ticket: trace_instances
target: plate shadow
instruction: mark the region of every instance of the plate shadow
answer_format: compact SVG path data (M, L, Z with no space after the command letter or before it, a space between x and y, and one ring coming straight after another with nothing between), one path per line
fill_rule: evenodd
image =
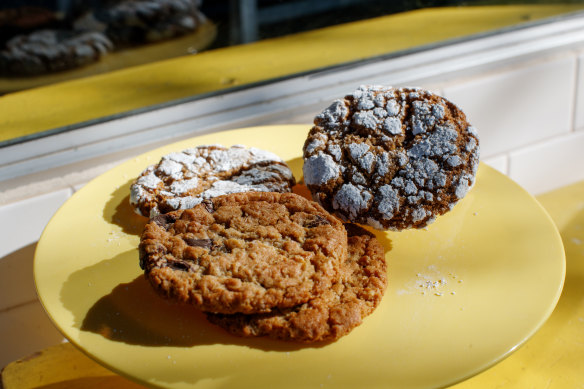
M171 301L157 294L143 275L131 268L138 267L137 252L132 250L72 273L61 289L61 299L65 307L75 315L75 326L82 331L98 334L109 340L128 344L155 347L194 347L200 345L227 344L244 346L269 351L290 351L307 348L317 348L325 346L328 342L309 344L294 343L264 338L243 338L232 335L207 321L205 313L190 305ZM108 285L117 285L110 291L105 293L92 304L78 298L84 289L91 288L96 279L106 279ZM134 274L128 280L128 274Z
M144 227L148 221L147 217L141 216L135 213L130 203L130 186L134 180L132 179L121 185L117 189L112 192L103 209L103 217L106 222L117 225L122 228L122 231L131 235L140 235Z

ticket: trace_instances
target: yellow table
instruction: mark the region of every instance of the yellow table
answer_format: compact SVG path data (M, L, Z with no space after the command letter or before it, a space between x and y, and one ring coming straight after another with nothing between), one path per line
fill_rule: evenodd
M540 196L537 198L548 211L560 230L566 251L567 273L563 294L552 316L534 337L508 358L492 368L466 381L452 387L453 389L478 388L555 388L559 389L580 387L584 381L584 370L581 365L584 360L584 276L584 181ZM140 386L107 370L91 360L67 342L44 350L25 359L7 365L2 374L3 389L52 388L72 389L77 388L139 388Z
M455 386L454 389L487 388L543 388L552 389L581 388L584 383L584 181L556 190L538 197L539 201L549 213L556 224L561 234L566 254L566 277L562 295L552 315L536 335L514 354L491 369L467 381Z

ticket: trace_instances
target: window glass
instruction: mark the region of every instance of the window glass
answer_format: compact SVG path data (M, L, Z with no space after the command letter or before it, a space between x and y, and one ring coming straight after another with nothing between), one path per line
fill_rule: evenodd
M7 0L0 3L0 107L4 117L0 122L0 145L45 134L63 127L128 113L141 108L214 93L226 93L233 89L384 55L429 47L433 45L570 14L584 10L584 1L542 1L363 0Z

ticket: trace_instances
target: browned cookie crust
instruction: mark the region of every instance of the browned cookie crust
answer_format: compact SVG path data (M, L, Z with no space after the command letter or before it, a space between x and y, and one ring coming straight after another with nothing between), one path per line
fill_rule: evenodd
M464 196L474 183L479 161L479 141L477 132L467 121L463 112L451 102L426 90L414 88L395 88L380 86L362 86L352 94L336 101L316 117L304 146L304 180L316 201L345 220L370 225L378 229L390 229L421 228L432 222L436 217L448 211Z
M139 248L140 264L153 287L163 295L179 301L191 303L206 311L225 313L249 313L266 312L277 307L285 308L300 304L329 288L338 276L340 264L347 255L347 235L342 223L314 202L292 193L247 192L222 196L207 200L192 209L160 215L152 219L145 227Z
M207 314L208 320L239 336L266 336L279 339L309 342L336 340L361 324L364 317L372 313L383 297L387 284L386 266L383 248L373 235L357 225L347 225L348 239L348 255L344 265L344 278L337 281L332 288L303 304L291 308L275 310L269 313L249 315L239 314L232 315L218 314Z
M189 209L206 199L232 193L251 191L282 192L290 192L296 182L290 169L277 155L264 150L237 145L227 148L220 145L204 145L165 155L157 164L147 167L130 187L130 202L138 214L150 217L180 209Z

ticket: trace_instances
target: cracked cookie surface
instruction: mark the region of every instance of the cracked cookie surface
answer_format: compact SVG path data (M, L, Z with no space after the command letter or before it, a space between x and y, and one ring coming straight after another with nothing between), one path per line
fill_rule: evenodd
M345 278L334 283L332 287L305 303L291 308L275 310L269 313L249 315L239 314L232 315L218 314L207 314L208 320L239 336L266 336L279 339L309 342L336 340L362 323L363 318L372 313L381 300L387 285L386 265L383 248L373 235L357 225L347 225L348 239L348 255L343 265Z
M139 245L140 265L154 289L172 299L193 304L205 311L224 313L249 313L268 312L272 309L290 307L306 302L314 295L329 289L336 278L342 277L340 264L347 256L347 235L342 223L316 203L293 193L245 192L216 197L205 201L191 209L176 211L154 217L146 226Z
M304 180L316 201L344 220L369 225L379 230L391 229L422 228L451 209L473 186L479 162L479 142L477 130L469 124L464 113L454 104L442 97L420 88L394 88L382 86L361 86L353 93L335 101L316 118L303 147L304 167Z
M150 217L180 209L189 209L206 199L226 194L251 191L278 192L290 192L296 183L290 168L277 155L264 150L237 145L228 148L218 145L206 145L164 155L159 162L146 168L130 187L130 202L138 214Z

